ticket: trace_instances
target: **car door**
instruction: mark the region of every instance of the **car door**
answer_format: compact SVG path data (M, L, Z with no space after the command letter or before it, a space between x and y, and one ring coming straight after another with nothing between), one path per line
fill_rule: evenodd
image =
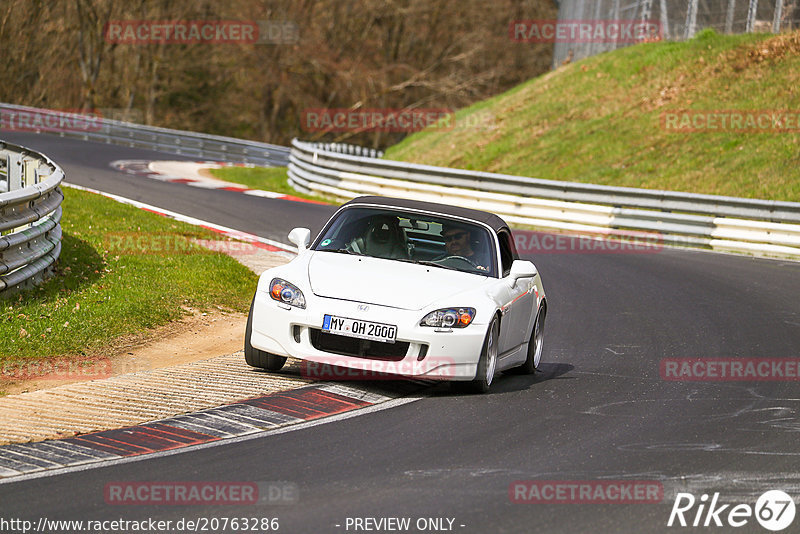
M515 259L519 259L510 231L504 228L497 233L500 247L500 256L501 276L508 289L508 299L504 306L503 318L501 324L501 330L500 351L504 353L515 350L523 343L527 342L535 315L536 299L533 289L535 278L522 278L513 283L509 276L511 265Z

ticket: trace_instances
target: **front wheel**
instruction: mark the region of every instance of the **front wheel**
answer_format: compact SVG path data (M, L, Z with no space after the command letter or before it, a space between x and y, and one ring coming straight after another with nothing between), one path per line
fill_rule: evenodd
M498 351L499 323L496 316L492 321L487 332L478 364L475 378L469 382L454 382L453 384L459 390L474 393L484 393L488 392L492 383L496 371Z
M527 359L522 365L516 368L519 373L526 374L533 374L539 366L543 349L543 340L546 309L542 308L537 315L532 334L528 344Z
M249 313L246 328L244 346L245 360L247 364L253 367L274 371L280 370L284 365L287 359L286 357L275 355L255 348L251 345L251 341L254 301L254 297Z

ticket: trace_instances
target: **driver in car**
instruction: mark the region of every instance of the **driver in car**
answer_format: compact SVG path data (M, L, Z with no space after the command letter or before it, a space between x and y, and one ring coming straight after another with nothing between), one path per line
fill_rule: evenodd
M475 252L472 247L473 236L468 229L460 226L456 226L444 225L441 234L445 242L446 255L442 257L458 256L463 257L474 263L479 270L488 270L485 259L480 258Z

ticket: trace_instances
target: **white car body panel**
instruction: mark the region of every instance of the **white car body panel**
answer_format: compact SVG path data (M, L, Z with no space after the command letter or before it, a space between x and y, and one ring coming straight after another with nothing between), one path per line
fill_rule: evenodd
M309 252L312 256L308 265L308 274L314 294L327 297L360 302L385 305L407 310L419 310L431 303L450 297L456 300L461 300L457 295L472 288L485 277L428 266L404 263L398 261L367 257L359 257L321 252ZM466 306L470 305L456 303L449 306Z
M515 280L511 277L500 278L393 260L329 252L322 250L301 250L300 255L288 264L265 271L260 278L253 305L251 343L254 348L276 355L347 368L425 378L449 380L470 380L474 378L489 324L496 315L500 316L500 339L497 371L524 364L537 312L545 296L539 275ZM313 331L321 329L325 314L398 326L396 341L410 343L403 357L396 361L377 360L366 356L348 356L317 349L312 342ZM436 328L420 325L421 320L431 311L454 307L471 307L477 311L473 321L464 328ZM270 283L275 278L285 279L303 292L306 306L303 310L275 300L269 295ZM424 359L418 359L425 345ZM495 250L499 247L494 232Z

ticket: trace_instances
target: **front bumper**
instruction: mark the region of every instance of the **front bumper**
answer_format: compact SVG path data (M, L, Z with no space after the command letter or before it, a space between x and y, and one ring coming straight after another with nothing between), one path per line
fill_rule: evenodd
M475 322L463 329L439 329L419 326L421 319L429 312L437 308L418 310L403 310L370 304L367 311L359 310L360 303L322 297L306 293L306 309L289 307L274 300L264 291L258 290L254 301L251 343L253 347L276 355L292 357L316 363L303 365L301 369L310 377L331 375L330 367L353 369L359 371L350 375L368 378L373 374L387 373L393 375L443 380L470 380L474 378L488 325ZM335 353L334 343L320 343L320 330L325 314L393 325L397 326L396 346L362 350L363 355L347 355ZM397 354L388 356L387 348Z

